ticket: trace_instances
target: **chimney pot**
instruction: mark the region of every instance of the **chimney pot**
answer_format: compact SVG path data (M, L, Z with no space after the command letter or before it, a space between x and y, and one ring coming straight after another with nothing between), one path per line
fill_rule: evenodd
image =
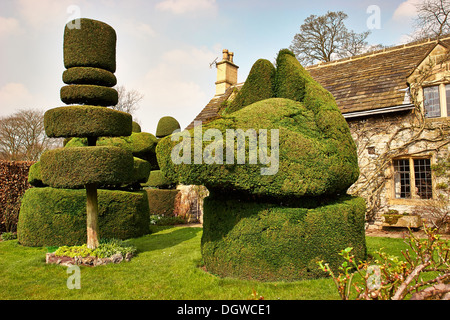
M237 84L237 75L239 67L235 65L233 61L234 53L227 50L229 49L223 49L223 60L216 63L217 72L216 91L216 95L220 95L225 93L226 89L233 85Z

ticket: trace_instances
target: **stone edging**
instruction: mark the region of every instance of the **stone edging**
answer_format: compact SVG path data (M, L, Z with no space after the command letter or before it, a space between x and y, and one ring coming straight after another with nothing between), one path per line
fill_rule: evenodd
M127 253L125 257L122 254L118 253L108 258L102 258L90 256L84 257L79 256L75 257L61 256L57 256L53 253L46 253L46 264L56 264L66 266L68 267L72 265L77 265L88 266L93 267L101 265L106 265L112 263L117 264L123 261L130 261L133 256L131 253Z

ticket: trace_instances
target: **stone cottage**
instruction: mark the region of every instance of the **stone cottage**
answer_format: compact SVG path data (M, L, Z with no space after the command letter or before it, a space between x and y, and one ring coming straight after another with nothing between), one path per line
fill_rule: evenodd
M359 180L349 189L349 193L365 197L367 204L366 220L368 228L380 228L384 221L383 213L396 212L401 214L418 215L431 221L443 212L439 207L440 186L443 182L432 171L432 165L449 156L450 92L450 35L437 40L431 39L388 48L340 60L310 66L306 68L315 80L332 93L344 117L347 121L358 149L360 172ZM233 62L234 54L223 49L223 58L217 65L216 94L186 129L192 128L195 121L208 122L219 117L218 110L229 100L233 99L237 91L242 87L243 83L237 83L238 66Z

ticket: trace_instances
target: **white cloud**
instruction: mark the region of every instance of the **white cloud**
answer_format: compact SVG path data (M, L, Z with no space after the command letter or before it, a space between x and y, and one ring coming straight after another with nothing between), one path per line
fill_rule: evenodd
M82 15L82 10L74 10L78 6L74 5L75 0L42 0L38 1L32 0L18 0L17 3L19 13L26 23L34 28L40 28L48 26L60 25L61 22L65 23L71 18L77 16Z
M33 96L29 91L25 85L21 83L9 83L0 88L0 116L8 115L13 113L20 109L25 109L31 107L36 107L36 102Z
M0 17L0 36L11 35L15 35L21 32L22 32L20 25L18 20L14 18L8 18Z
M211 92L207 92L203 89L207 86L214 92L214 88L215 72L213 75L209 67L209 63L217 56L216 52L205 48L189 47L184 50L180 49L171 50L164 53L160 62L146 73L144 77L137 81L132 87L144 94L144 98L141 104L142 106L137 113L137 118L153 127L147 132L152 132L156 127L157 121L163 116L169 115L175 117L180 123L182 127L187 126L195 117L212 97Z
M202 12L217 13L217 5L216 0L165 0L156 4L156 9L173 13L178 15L180 14L189 13Z
M416 16L417 15L417 11L416 6L420 1L421 0L408 0L401 3L394 12L393 16L393 20L397 21L401 21L406 19L410 19Z

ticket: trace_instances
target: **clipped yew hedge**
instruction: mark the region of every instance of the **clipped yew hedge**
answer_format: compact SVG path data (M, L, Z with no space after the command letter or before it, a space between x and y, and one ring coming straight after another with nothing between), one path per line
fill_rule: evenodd
M96 20L82 18L80 21L80 28L69 28L70 23L65 27L64 34L64 66L68 69L74 67L91 67L104 69L114 73L116 70L116 42L117 38L115 30L107 24Z
M132 132L132 116L127 113L103 107L95 106L69 106L65 107L61 107L48 110L44 115L44 123L46 135L52 138L69 137L89 137L112 136L129 136Z
M18 239L20 244L27 246L47 246L80 245L86 242L86 190L60 189L46 187L48 188L34 188L28 189L24 196L20 213L20 218L18 228ZM99 238L112 238L125 239L139 237L149 233L149 205L146 191L130 192L114 190L106 190L98 189L99 221Z
M366 259L367 252L365 241L365 201L361 198L343 197L325 205L316 208L307 206L287 207L276 204L245 200L213 192L204 201L203 233L201 244L203 260L208 271L219 276L264 281L291 281L303 279L313 279L326 276L318 267L317 261L326 260L335 271L344 261L338 253L347 247L352 247L357 261Z
M93 85L70 85L66 86L63 86L60 91L60 96L62 101L67 104L80 104L102 106L115 106L118 102L118 93L115 89L103 86Z
M83 187L87 184L95 183L99 185L106 184L119 184L133 181L133 174L134 160L132 155L129 151L116 147L97 146L93 147L66 148L51 150L46 152L41 156L40 161L42 182L46 185L58 188L78 188Z
M64 71L62 77L64 83L69 84L90 84L102 86L112 87L117 84L117 79L114 74L106 70L98 68L86 67L74 67Z
M150 206L149 209L150 215L159 215L163 216L170 217L174 215L175 200L176 196L180 191L176 189L146 189Z

